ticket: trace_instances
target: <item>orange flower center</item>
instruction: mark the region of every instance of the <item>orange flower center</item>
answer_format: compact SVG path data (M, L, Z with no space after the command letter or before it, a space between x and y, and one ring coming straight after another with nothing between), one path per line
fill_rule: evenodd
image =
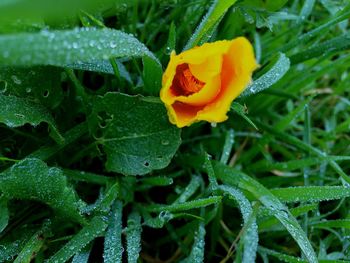
M178 66L177 65L176 71L171 88L172 92L177 96L188 96L193 94L196 93L202 89L205 84L205 83L197 79L191 72L189 68L188 64L182 64Z

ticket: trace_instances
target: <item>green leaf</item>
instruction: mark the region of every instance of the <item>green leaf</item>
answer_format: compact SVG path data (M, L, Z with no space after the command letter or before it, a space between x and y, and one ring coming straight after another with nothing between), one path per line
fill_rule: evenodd
M20 68L15 68L12 67L8 68L0 68L0 80L3 84L3 88L2 93L5 95L12 95L25 98L41 104L51 109L56 108L61 102L63 98L63 92L61 88L61 69L54 67L42 67Z
M19 98L14 96L6 96L0 94L0 122L3 123L9 127L18 127L28 123L34 126L38 125L42 122L48 123L51 129L51 134L54 139L59 143L64 143L64 138L60 134L57 128L54 120L46 108L39 104L35 103L23 98Z
M260 92L271 87L272 85L276 83L286 74L290 67L290 62L289 58L285 56L286 55L282 53L278 53L278 55L274 57L270 63L264 69L265 73L257 79L253 81L253 83L249 85L246 89L242 94L241 97L244 97L252 95Z
M122 262L123 247L121 238L122 236L122 204L120 201L116 201L113 205L110 213L108 227L105 235L104 246L104 254L103 252L104 263L115 263Z
M105 64L99 65L97 62L119 57L144 57L145 70L144 75L146 91L153 94L159 92L162 72L161 64L153 54L149 51L145 45L141 43L133 36L117 30L105 28L104 29L88 28L77 28L72 30L52 31L42 31L38 33L22 33L0 36L0 63L4 66L21 66L50 65L66 67L73 63L73 67L79 67L80 63L84 69L86 62L90 68L95 68L95 71L102 72L106 70Z
M340 186L309 186L307 187L292 187L286 188L272 189L271 192L283 202L317 202L330 200L334 200L344 198L350 196L350 187Z
M222 180L226 184L239 187L244 189L250 192L267 208L271 211L274 215L284 226L290 234L295 240L298 244L301 249L304 253L305 257L311 262L318 262L316 255L305 233L302 229L298 222L291 214L287 207L281 203L279 199L275 196L266 188L258 182L244 173L240 172L218 162L214 162L214 169L216 173L217 178Z
M92 131L99 143L103 145L103 148L107 155L106 168L110 171L117 172L128 175L144 175L156 169L161 169L167 166L174 155L181 142L179 129L169 123L166 112L162 104L154 102L150 99L139 96L130 96L118 93L108 93L103 97L99 97L95 102L93 108L93 113L90 119L93 124Z
M106 218L102 216L96 216L92 218L88 225L87 225L82 229L68 242L55 254L46 261L48 263L63 263L67 261L98 236L103 233L107 226Z
M0 191L9 199L34 200L44 203L53 209L59 216L83 223L85 221L79 212L79 206L83 204L82 201L78 200L73 189L69 186L67 184L66 178L61 170L55 167L49 168L42 160L31 158L27 158L15 164L8 170L2 173L0 179Z
M8 224L9 220L9 213L7 204L7 200L5 198L1 197L0 198L0 233L5 229Z
M139 257L139 254L141 250L141 234L142 230L141 225L141 219L140 215L136 212L132 212L128 217L127 224L126 238L127 244L127 254L128 262L131 263L136 263Z
M143 66L144 68L143 73L143 77L144 85L145 89L149 94L157 96L159 93L161 87L161 83L163 72L162 68L157 64L153 62L155 61L149 57L144 57L143 60Z
M229 8L236 3L237 0L215 0L212 5L208 12L199 25L196 30L187 43L184 49L185 50L192 48L198 45L202 44L210 39L213 32Z

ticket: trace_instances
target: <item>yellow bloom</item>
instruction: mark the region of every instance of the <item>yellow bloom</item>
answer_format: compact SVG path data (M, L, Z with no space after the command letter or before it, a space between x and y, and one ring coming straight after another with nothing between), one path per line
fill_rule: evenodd
M254 51L249 41L245 37L240 37L229 41L225 40L212 43L207 43L201 46L188 50L176 55L174 51L172 52L168 66L164 73L162 81L162 88L160 92L160 97L167 109L170 122L176 125L180 128L202 120L210 122L223 122L228 118L226 114L229 110L232 102L247 86L251 81L252 72L258 67L254 57Z

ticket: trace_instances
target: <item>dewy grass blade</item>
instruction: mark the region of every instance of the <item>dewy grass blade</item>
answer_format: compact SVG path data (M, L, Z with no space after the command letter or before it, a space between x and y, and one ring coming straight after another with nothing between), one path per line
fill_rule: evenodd
M242 262L245 263L255 262L258 245L258 238L259 240L258 231L258 227L256 223L256 218L254 214L253 215L253 210L251 205L247 198L244 196L242 192L235 188L230 186L222 185L218 188L225 193L229 195L230 198L235 200L238 204L243 217L244 223L244 231L241 238L243 242L244 250L243 255Z
M121 238L122 234L122 203L119 201L117 201L113 204L109 218L109 222L105 237L104 244L104 254L103 252L104 263L115 263L122 262L123 247Z
M252 82L240 96L240 97L244 97L252 95L262 91L269 88L274 84L280 80L287 72L288 71L290 66L290 62L289 58L285 56L286 55L282 53L278 53L278 55L271 62L267 67L268 71L260 77Z
M282 188L272 189L271 191L280 201L285 202L316 202L332 200L341 199L341 198L350 197L350 187L338 186L307 186L303 187L296 187Z
M350 184L350 178L335 161L331 160L329 160L327 155L325 153L318 149L313 147L313 146L307 144L300 140L296 137L294 137L286 133L282 132L279 131L263 123L259 122L259 126L269 133L293 145L294 145L300 149L304 150L304 151L312 153L325 160L329 162L331 166L340 176L347 184Z
M128 262L131 263L136 263L139 257L139 254L141 250L141 234L142 230L141 223L141 219L140 215L136 212L132 212L128 217L127 224L126 238L127 244L127 254Z
M210 39L211 35L215 28L223 17L224 15L231 6L234 5L237 0L215 0L208 12L199 25L194 33L189 40L184 49L185 50L189 49L204 43Z
M106 218L102 216L97 216L93 217L87 226L86 226L77 234L66 244L55 254L47 260L47 263L63 263L67 261L84 247L97 237L106 229L107 225Z
M162 205L156 204L158 205L152 205L147 207L147 210L153 212L159 212L163 211L176 212L182 211L199 208L201 207L205 207L210 205L219 203L221 201L222 197L218 196L214 196L212 197L204 198L177 204L167 205Z
M203 222L199 222L198 227L198 228L195 233L194 241L191 252L188 258L181 262L186 263L200 263L204 262L205 242L205 236L206 232L205 227L205 223Z
M326 41L322 43L319 43L315 46L311 47L306 50L296 54L290 57L290 60L292 64L297 64L301 62L306 61L313 58L318 58L321 56L325 56L350 49L350 34L345 34L347 35L340 36Z
M258 182L245 174L239 171L233 169L229 167L218 162L214 162L214 169L216 173L217 178L221 179L224 183L228 185L237 186L246 190L250 192L267 208L271 210L274 215L284 226L290 234L295 240L298 244L300 248L309 262L318 262L316 255L312 247L310 242L296 219L293 217L286 206L282 204L280 200L275 196L266 188Z

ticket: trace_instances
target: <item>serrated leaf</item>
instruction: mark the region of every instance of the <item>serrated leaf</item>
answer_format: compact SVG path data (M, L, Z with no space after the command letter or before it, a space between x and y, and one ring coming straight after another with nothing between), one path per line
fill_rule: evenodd
M241 97L244 97L252 95L260 92L271 87L271 86L277 82L286 74L290 67L290 62L289 58L285 56L286 55L282 53L278 53L278 54L270 63L266 68L267 72L265 73L257 79L252 82L246 89L242 94Z
M168 118L163 105L140 96L130 96L119 93L108 93L103 97L99 97L95 102L93 108L93 113L90 119L93 124L92 131L99 143L103 145L103 148L107 155L107 159L106 166L107 170L117 172L128 175L144 175L156 169L160 169L166 167L175 153L181 142L179 129L169 123Z
M79 201L77 198L73 189L67 185L67 181L61 170L55 167L51 168L46 165L43 161L33 158L27 158L15 164L8 170L2 173L0 179L0 190L8 199L35 200L46 204L54 210L59 216L79 222L85 221L79 212Z
M54 120L46 108L39 104L35 103L23 98L19 98L14 96L10 96L0 95L0 122L3 123L9 127L17 127L22 126L27 123L36 126L43 122L48 123L51 129L51 134L54 139L59 143L63 143L64 139L59 133Z

